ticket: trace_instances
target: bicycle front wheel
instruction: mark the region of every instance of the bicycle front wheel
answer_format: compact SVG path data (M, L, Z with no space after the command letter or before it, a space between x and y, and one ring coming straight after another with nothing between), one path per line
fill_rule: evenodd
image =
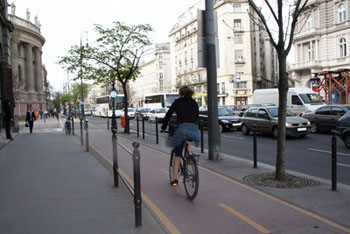
M173 177L174 173L174 157L175 159L174 153L175 155L174 150L173 151L172 149L170 158L169 171L169 176L170 182L172 182L174 178L173 179L174 175Z
M185 164L186 170L185 168L186 172L184 178L184 183L185 189L187 196L190 200L194 200L196 197L198 193L199 187L199 174L197 162L191 158Z

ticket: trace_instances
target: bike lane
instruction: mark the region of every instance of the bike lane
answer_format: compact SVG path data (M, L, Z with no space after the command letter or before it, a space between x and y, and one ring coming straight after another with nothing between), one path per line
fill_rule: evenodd
M170 187L168 172L169 155L156 149L141 145L139 149L141 157L141 189L143 193L143 200L170 233L250 233L291 232L298 231L302 233L318 230L318 233L350 233L350 229L337 224L280 200L244 184L205 168L199 167L200 183L198 197L193 201L188 200L182 183L177 187ZM90 132L90 142L92 149L111 163L112 159L112 149L111 134L102 130ZM133 173L132 168L132 158L123 148L118 145L118 159L119 167L131 182ZM118 142L125 146L131 153L133 141L118 134Z

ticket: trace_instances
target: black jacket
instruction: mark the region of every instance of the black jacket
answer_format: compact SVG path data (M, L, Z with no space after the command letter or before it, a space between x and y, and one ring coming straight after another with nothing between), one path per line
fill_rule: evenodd
M27 111L26 116L26 121L29 122L30 118L30 113L31 112ZM36 119L34 110L31 114L32 114L32 121L35 121Z
M198 122L199 111L197 102L194 99L190 98L181 97L181 98L176 99L168 111L164 119L161 129L164 130L166 129L171 116L175 112L177 116L177 123L178 125L182 123L192 123L197 124Z

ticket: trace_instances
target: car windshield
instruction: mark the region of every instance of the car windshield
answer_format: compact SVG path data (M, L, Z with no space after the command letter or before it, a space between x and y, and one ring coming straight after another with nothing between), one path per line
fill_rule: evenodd
M148 108L143 108L145 109L140 109L140 111L141 113L150 112L150 109Z
M225 108L219 108L218 111L218 115L221 116L226 116L233 115Z
M166 113L166 109L158 109L154 112L159 113Z
M300 94L300 96L305 104L321 104L323 103L319 95L318 95L314 93L306 93L304 94Z
M350 106L346 106L345 105L346 109L350 110Z
M134 112L136 110L133 108L128 108L128 111Z
M278 117L278 107L274 107L276 108L267 108L267 110L272 117ZM288 110L287 109L286 115L289 116L295 116L295 114Z

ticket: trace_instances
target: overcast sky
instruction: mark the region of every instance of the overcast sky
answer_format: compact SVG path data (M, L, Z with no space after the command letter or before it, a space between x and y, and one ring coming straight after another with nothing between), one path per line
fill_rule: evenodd
M154 28L154 32L152 36L153 41L157 43L168 42L168 34L180 15L199 0L112 0L100 0L96 1L88 0L13 0L16 6L16 10L15 14L19 17L26 19L26 9L28 8L30 12L30 21L34 23L34 18L37 14L41 25L41 32L47 41L43 47L43 61L48 72L48 78L52 86L56 89L62 89L63 83L67 81L67 74L57 63L58 57L66 55L71 46L79 44L81 33L85 31L89 31L88 36L90 42L94 41L93 24L100 24L110 28L112 21L121 21L130 24L149 23ZM84 32L81 37L87 37ZM12 0L7 0L11 4ZM11 12L9 7L9 13Z

